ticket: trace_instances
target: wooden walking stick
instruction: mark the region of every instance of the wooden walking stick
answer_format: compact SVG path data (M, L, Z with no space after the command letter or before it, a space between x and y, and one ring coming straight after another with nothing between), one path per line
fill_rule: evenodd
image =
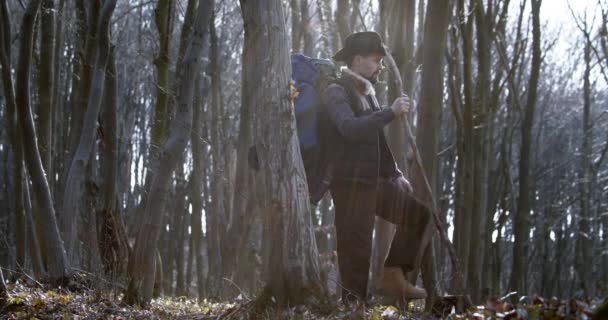
M459 260L455 252L454 246L449 239L446 232L441 223L435 198L429 181L424 168L415 139L414 139L411 128L408 121L403 117L399 118L404 122L405 129L408 141L411 144L414 155L415 161L421 171L427 191L431 199L431 209L436 228L442 242L448 251L452 265L452 277L455 281L455 288L456 293L460 294L464 293L464 278L460 266ZM404 97L402 79L398 68L388 48L385 45L386 58L390 72L394 75L395 86L399 91L400 95Z

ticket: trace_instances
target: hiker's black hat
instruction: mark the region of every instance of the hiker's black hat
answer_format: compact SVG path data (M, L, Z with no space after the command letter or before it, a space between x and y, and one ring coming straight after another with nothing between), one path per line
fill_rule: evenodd
M357 33L354 33L346 37L344 43L344 47L333 56L334 61L339 61L346 62L355 55L369 55L377 53L385 56L386 52L381 38L379 34L375 32L361 32Z

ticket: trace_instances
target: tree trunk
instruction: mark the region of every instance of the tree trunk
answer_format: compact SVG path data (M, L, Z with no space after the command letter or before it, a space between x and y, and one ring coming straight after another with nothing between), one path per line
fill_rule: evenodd
M460 30L462 34L463 70L463 84L464 98L462 124L462 144L459 149L458 162L458 169L460 173L459 182L462 189L460 205L455 214L456 226L454 232L455 242L459 257L463 262L467 262L470 254L471 226L472 214L474 198L474 160L473 134L474 120L473 111L472 56L472 18L466 15L467 10L463 0L459 0L457 8L459 16L460 26ZM464 263L463 274L468 279L468 271Z
M210 27L210 65L209 65L211 80L210 128L211 154L213 170L211 188L211 210L206 214L208 223L207 228L208 250L210 265L208 281L208 288L211 298L220 298L224 293L224 279L226 263L224 259L223 249L226 244L224 240L227 226L232 225L232 219L225 205L225 187L228 178L224 156L225 150L223 136L223 110L221 82L220 53L219 43L215 27L212 23Z
M117 94L116 69L113 49L110 50L104 94L101 128L103 141L102 145L103 149L103 203L99 219L100 227L99 244L102 261L106 272L111 272L119 276L126 272L126 261L128 261L128 241L125 228L122 219L122 206L119 200L117 184L119 179L118 172L118 159L117 122Z
M0 268L0 299L3 300L7 299L8 297L7 290L4 277L3 275L2 268Z
M87 109L84 117L80 139L67 176L63 197L62 210L61 229L65 239L65 248L71 262L74 258L74 251L77 232L77 222L82 212L82 204L85 196L84 191L85 170L94 147L96 134L97 120L101 106L105 81L106 67L110 50L109 27L110 20L117 0L109 0L104 3L97 32L99 43L98 42L99 49L96 60Z
M471 217L471 239L485 239L485 225L488 190L487 184L488 168L488 145L487 141L492 139L490 127L493 121L488 107L490 83L490 59L491 49L489 43L489 33L492 29L491 22L494 17L487 17L482 1L476 0L471 2L472 10L475 14L477 37L477 68L478 68L473 106L474 110L473 151L473 192L474 196ZM481 302L481 278L482 274L481 265L482 264L485 241L470 241L470 245L467 266L468 275L467 279L469 292L474 303Z
M433 197L436 192L437 178L436 174L439 134L443 101L443 59L447 30L447 26L450 8L448 1L432 1L428 3L426 12L423 51L424 61L422 73L421 95L420 99L416 137L416 143L419 147L419 155L425 168L414 166L412 172L412 183L415 195L430 207L435 208ZM438 295L436 286L432 247L430 240L422 258L422 272L424 285L428 293L427 308L431 308L433 299ZM425 180L425 175L432 189L428 190ZM432 224L429 228L433 228Z
M522 294L526 292L526 245L528 237L528 230L529 226L528 219L530 208L530 153L532 145L532 131L541 63L542 63L541 49L540 10L541 0L532 0L532 57L530 78L528 85L527 101L524 112L521 129L521 133L522 139L520 151L519 176L519 199L513 222L514 228L513 262L512 267L512 271L509 283L509 288Z
M226 264L232 270L225 270L225 274L232 275L231 279L235 279L238 266L242 263L239 260L245 247L246 243L250 236L251 227L256 217L255 212L250 212L248 209L253 201L254 194L252 184L252 173L248 161L248 154L250 146L253 145L253 130L252 126L253 118L253 113L252 106L248 104L246 99L243 97L240 109L240 116L237 143L237 152L235 182L234 184L232 212L233 222L228 233L230 239L226 244L227 256L229 260Z
M300 8L301 0L290 0L291 18L291 52L300 52L301 50L302 29L301 24L301 13Z
M27 182L23 185L23 189L21 192L25 201L25 220L26 227L24 232L27 237L27 249L31 262L35 278L41 279L46 276L46 274L42 259L40 245L37 234L33 215L32 204L30 194L30 187Z
M335 19L338 25L338 32L340 36L341 43L343 46L345 38L352 32L349 25L349 0L337 0L337 10L335 14L336 15Z
M590 223L592 218L591 211L591 203L592 157L593 133L591 119L591 86L590 82L591 62L591 46L590 39L585 39L584 56L585 67L583 85L583 99L582 144L580 154L579 191L580 195L580 211L578 225L579 229L576 238L576 254L575 265L580 286L584 291L586 296L593 296L593 288L591 282L591 264L588 262L592 261L591 252L593 244Z
M270 277L267 281L267 291L283 306L304 303L313 295L318 294L322 287L317 248L312 227L305 175L296 133L294 113L287 96L290 72L289 53L287 49L287 39L281 1L240 0L245 32L245 43L243 53L243 104L252 106L254 117L254 139L261 167L254 177L259 191L262 210L266 214L272 241L268 243L270 254L267 258Z
M207 96L201 93L201 81L199 76L195 84L197 89L193 106L193 124L191 140L192 154L193 161L192 170L192 180L190 183L190 199L192 206L192 226L190 254L193 258L192 264L196 266L196 270L198 293L199 302L203 300L202 287L204 284L202 274L202 225L203 203L204 159L204 154L205 144L203 136L202 116L204 104L203 100Z
M171 134L164 145L159 162L159 169L152 184L146 206L146 218L140 222L145 224L138 232L132 258L130 259L128 271L129 277L129 283L125 296L125 302L132 304L146 304L150 301L152 294L151 289L144 286L146 276L153 273L152 268L163 216L169 184L174 170L188 142L192 123L192 106L194 94L194 83L199 70L203 46L208 36L207 28L213 12L214 0L201 0L199 4L193 32L183 60L180 65L183 75L178 93L179 101L174 119L171 125Z
M414 32L415 0L402 1L390 1L388 28L388 38L391 44L390 48L394 52L395 62L400 69L402 81L405 88L395 88L395 81L389 81L388 102L389 106L394 101L401 92L403 92L411 97L413 85L413 66L412 59L414 44ZM392 152L399 169L407 175L408 170L407 155L409 147L407 143L404 125L403 121L393 121L387 127L387 142ZM392 78L396 76L391 74L388 76Z
M75 26L75 37L72 51L70 52L73 56L70 84L70 92L66 94L66 105L63 112L57 118L69 119L69 124L64 122L61 134L62 137L69 137L59 141L60 149L58 149L59 156L55 163L56 166L55 171L60 174L60 178L55 185L55 197L57 206L61 208L62 193L64 190L65 180L75 146L77 136L81 130L84 107L81 97L86 89L88 93L89 84L85 86L85 77L90 80L90 72L85 73L85 57L87 38L89 28L87 24L87 15L84 0L75 0L75 13L76 19ZM90 0L89 5L95 2Z
M43 0L42 4L40 30L41 31L40 42L40 57L38 79L38 89L39 97L38 118L37 120L39 125L38 136L41 157L48 181L53 175L51 169L52 149L52 129L53 125L52 121L53 109L54 77L54 67L55 15L54 0Z
M30 104L30 75L34 21L40 5L40 0L32 0L25 11L20 32L21 43L17 74L16 104L23 138L26 164L33 183L33 188L40 220L45 227L41 239L45 243L48 254L47 259L47 266L51 282L58 282L67 276L69 272L69 266L61 237L59 233L48 182L45 176L41 158L38 150L35 129Z
M169 77L170 57L169 47L172 36L172 32L173 0L159 0L154 11L154 17L157 30L159 37L159 51L158 55L154 61L157 73L156 84L156 102L153 116L151 120L152 124L151 137L146 166L144 188L144 192L136 212L136 216L138 221L144 218L145 208L154 176L158 169L161 147L167 138L168 128L169 112L168 108L170 89ZM183 36L190 21L187 11L182 32ZM181 57L182 44L180 41L180 55ZM131 233L136 234L140 231L135 230ZM135 226L141 226L139 223ZM190 9L190 2L188 9Z
M83 129L85 113L88 109L93 73L93 63L96 63L99 40L98 28L100 17L101 0L77 0L77 11L80 25L78 31L79 41L78 45L81 51L76 56L76 60L78 64L79 73L74 75L78 77L78 89L73 92L71 119L70 127L68 156L67 159L70 164L73 162L74 155L80 142L81 132ZM64 216L63 211L60 220Z
M0 5L0 16L3 20L0 24L0 64L2 67L2 84L6 109L5 120L13 156L12 177L11 189L13 204L13 208L15 215L16 238L15 259L18 265L24 266L26 257L26 212L24 206L23 186L25 181L23 163L23 146L20 127L17 118L15 100L15 95L11 71L10 41L11 33L7 2L3 1ZM11 179L7 179L10 183Z
M311 0L301 0L301 25L300 27L304 44L303 51L304 54L311 57L315 57L314 47L315 43L314 38L312 23L313 23L313 15L310 14L311 4L312 6Z

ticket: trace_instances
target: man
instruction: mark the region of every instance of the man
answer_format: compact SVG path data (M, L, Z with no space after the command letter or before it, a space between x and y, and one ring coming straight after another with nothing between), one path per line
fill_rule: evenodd
M400 299L421 299L426 297L425 290L412 285L406 278L407 274L419 265L423 249L428 243L431 221L430 211L413 197L410 184L398 169L383 132L383 126L407 115L410 109L410 99L406 96L397 98L389 108L380 109L373 88L382 69L382 61L386 53L380 36L374 32L363 32L350 35L345 39L344 48L337 52L333 59L347 64L348 68L343 68L341 78L327 86L322 92L325 116L326 145L332 148L334 168L330 191L334 200L338 258L343 290L342 298L345 303L366 301L374 218L375 214L398 226L380 278L380 293Z

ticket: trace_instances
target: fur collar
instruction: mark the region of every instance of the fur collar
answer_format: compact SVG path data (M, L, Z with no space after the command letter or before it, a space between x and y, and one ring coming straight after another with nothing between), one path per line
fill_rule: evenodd
M358 92L362 95L371 95L375 96L375 91L372 83L368 80L353 71L347 67L342 67L341 69L342 75L348 77L353 81L354 85Z

